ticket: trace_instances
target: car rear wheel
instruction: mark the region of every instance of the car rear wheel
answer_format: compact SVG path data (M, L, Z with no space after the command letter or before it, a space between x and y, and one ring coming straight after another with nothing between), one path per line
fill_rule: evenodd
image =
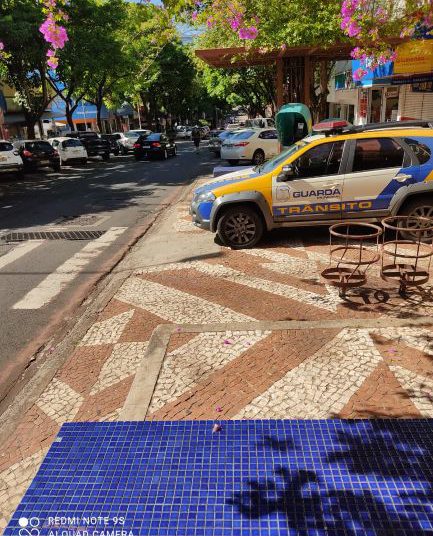
M257 149L254 153L253 155L252 162L255 165L262 165L265 160L265 154L263 150L259 149Z
M223 244L234 249L239 249L250 248L259 242L263 234L264 229L262 220L257 212L248 206L239 205L234 207L228 208L220 218L217 225L217 233L219 238Z
M126 148L122 146L121 151L122 155L127 155L128 152Z
M231 159L232 160L228 160L228 163L232 166L234 166L238 164L239 160Z
M433 234L427 231L423 233L419 232L422 228L432 226L427 222L423 223L418 220L418 218L427 218L433 222L433 197L427 197L421 201L421 199L410 201L404 206L399 215L409 216L407 222L403 225L406 227L413 228L414 232L406 231L401 231L400 233L403 239L408 240L417 240L421 236L421 241L428 241L433 238Z
M110 159L110 153L104 153L102 156L102 160L105 161L109 161Z
M52 165L52 169L56 172L60 172L61 170L61 164L59 163L57 163Z
M167 160L168 158L168 152L166 148L163 153L162 158L163 160Z

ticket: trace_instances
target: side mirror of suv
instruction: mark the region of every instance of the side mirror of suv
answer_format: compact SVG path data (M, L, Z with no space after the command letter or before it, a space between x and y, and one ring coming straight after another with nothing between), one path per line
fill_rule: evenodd
M295 171L292 165L287 165L282 167L282 171L280 173L277 177L277 182L285 182L291 180L295 175Z

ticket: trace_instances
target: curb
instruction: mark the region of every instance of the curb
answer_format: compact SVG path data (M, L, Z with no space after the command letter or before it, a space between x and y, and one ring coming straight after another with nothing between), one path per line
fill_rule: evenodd
M167 204L156 213L152 215L149 222L143 226L141 231L130 240L110 269L93 283L93 290L90 295L85 297L75 310L74 317L54 338L59 341L53 353L45 355L45 350L48 340L39 343L33 354L28 359L28 364L18 374L29 376L33 374L26 382L24 378L16 378L14 383L4 395L0 403L0 442L4 440L14 429L20 416L32 406L45 389L61 366L65 363L71 352L94 322L97 316L101 312L116 293L125 280L133 273L133 269L126 267L122 268L122 264L127 262L128 255L136 244L149 233L169 209L184 201L198 182L208 175L198 177L185 187L179 187L169 200ZM85 309L80 316L80 306Z

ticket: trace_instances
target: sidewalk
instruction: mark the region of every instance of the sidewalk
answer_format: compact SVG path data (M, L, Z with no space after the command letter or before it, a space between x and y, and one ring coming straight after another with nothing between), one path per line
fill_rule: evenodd
M317 229L274 234L253 250L233 251L216 245L211 234L193 227L188 216L188 202L186 198L165 214L161 223L142 239L129 256L128 265L134 271L124 282L34 404L23 412L0 452L0 527L4 528L32 479L61 425L68 421L216 419L226 419L424 417L433 417L433 331L432 302L421 298L404 302L393 287L384 284L376 270L371 272L366 290L343 302L334 288L324 284L319 275L328 262L327 231ZM384 288L389 293L384 301L374 290Z

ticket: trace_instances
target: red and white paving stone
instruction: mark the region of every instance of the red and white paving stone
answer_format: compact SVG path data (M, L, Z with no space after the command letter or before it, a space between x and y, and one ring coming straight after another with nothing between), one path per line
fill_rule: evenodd
M308 232L303 239L269 240L249 251L234 251L221 247L217 256L153 266L145 262L126 280L33 405L25 411L0 451L0 528L4 527L37 470L48 448L63 422L78 420L118 420L138 369L147 361L150 336L159 324L173 324L173 330L163 356L146 417L150 419L215 419L215 407L221 408L218 418L312 418L433 417L433 323L429 319L432 308L428 287L424 294L414 293L408 302L400 297L395 286L381 281L378 266L369 271L367 289L353 292L344 300L335 288L325 284L319 273L328 265L329 249L323 234L319 240ZM179 204L168 219L173 241L187 237L192 241L201 236L213 237L190 224L186 204ZM386 320L387 327L343 327L344 321ZM428 317L425 326L396 326L396 318ZM288 329L277 322L306 321ZM338 321L331 327L322 327L324 321ZM187 325L202 325L200 332ZM211 326L222 323L223 330Z

